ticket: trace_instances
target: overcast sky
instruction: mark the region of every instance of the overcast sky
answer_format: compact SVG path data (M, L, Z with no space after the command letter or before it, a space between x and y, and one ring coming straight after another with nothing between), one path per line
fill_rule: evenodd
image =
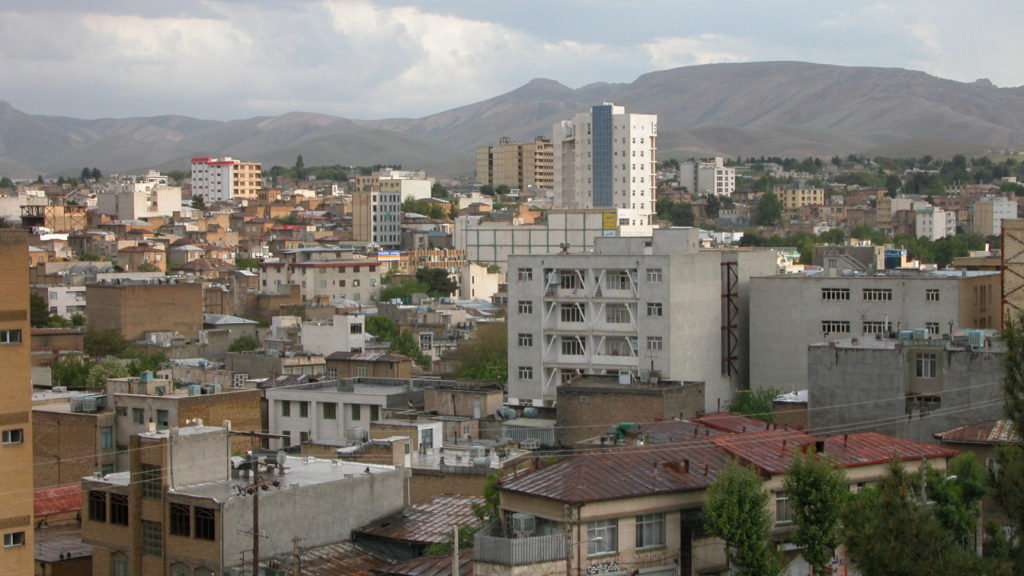
M496 96L542 76L575 88L594 82L629 82L646 72L706 63L793 60L853 66L901 67L966 82L986 77L1000 87L1024 85L1024 67L1018 57L1024 50L1024 2L1011 0L938 3L933 0L908 0L889 3L858 0L737 1L487 0L370 1L206 0L0 0L0 97L26 113L95 118L173 114L225 120L298 111L326 113L351 118L420 117Z

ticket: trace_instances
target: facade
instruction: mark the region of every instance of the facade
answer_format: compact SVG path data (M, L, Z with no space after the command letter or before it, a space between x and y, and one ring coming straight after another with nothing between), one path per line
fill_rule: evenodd
M388 250L397 250L401 245L401 204L406 198L420 199L431 198L432 181L426 179L423 172L402 171L386 169L369 176L358 176L356 182L356 187L352 194L352 223L353 239L360 242L368 242Z
M504 136L499 141L499 145L478 147L476 153L476 178L478 182L495 188L503 185L515 190L526 190L530 188L551 189L553 185L554 172L553 159L553 146L550 139L539 137L529 143L517 143Z
M868 421L872 430L920 442L933 442L934 435L948 429L1002 416L1005 345L978 330L973 343L965 333L951 338L925 338L901 334L898 339L849 339L811 345L808 352L808 427L835 435L862 429Z
M259 532L259 558L264 559L293 552L296 538L300 538L304 549L344 541L355 528L401 509L407 502L403 492L407 472L390 466L299 458L249 460L242 467L232 465L228 428L201 426L142 433L131 438L131 471L82 479L85 505L81 539L93 547L93 574L197 575L208 576L242 573L243 567L251 572L253 533ZM246 468L258 468L261 476L256 477ZM254 509L259 508L257 525Z
M904 330L924 330L932 336L950 334L953 329L985 329L998 327L1000 313L998 299L1000 277L998 273L956 271L952 273L890 272L884 276L848 275L834 277L793 275L751 278L750 335L750 364L759 368L751 373L751 388L757 390L773 388L780 392L808 388L807 346L820 342L853 337L870 338Z
M51 285L44 288L36 288L45 295L50 314L57 314L63 318L68 319L77 314L85 315L86 305L86 286L71 286Z
M321 320L308 320L301 323L300 328L300 337L302 345L304 351L325 356L337 351L348 352L362 351L365 345L367 336L364 330L364 323L367 317L360 315L335 315L331 319Z
M614 374L627 383L649 382L652 378L705 382L704 411L716 411L731 399L734 389L744 389L746 377L740 350L746 340L745 289L748 277L775 272L775 254L769 251L698 251L698 230L690 228L657 229L650 238L598 238L593 252L509 257L508 288L509 372L508 403L549 406L556 400L556 387L581 374Z
M171 217L176 212L180 212L182 207L182 192L180 187L167 186L165 180L162 185L159 180L148 180L144 182L133 182L121 184L115 191L97 194L97 211L119 220L138 220L154 217Z
M793 188L791 189L783 189L778 191L779 199L782 201L784 209L798 209L807 206L823 206L825 203L825 193L823 188Z
M81 478L98 472L111 473L116 470L116 459L114 434L115 416L112 410L101 405L106 401L104 397L98 396L71 398L70 400L33 406L34 456L34 485L37 489L64 486L78 482Z
M735 168L724 166L724 158L716 157L706 161L689 161L680 163L679 174L680 185L687 188L694 195L706 195L711 194L721 196L730 196L735 190L736 173Z
M201 284L181 283L169 278L165 281L104 283L88 284L86 290L86 298L89 303L86 312L89 327L100 330L111 329L120 330L123 337L130 341L142 339L150 332L176 332L189 339L197 338L203 327L202 288Z
M246 162L229 157L221 158L206 158L191 158L191 179L193 196L201 195L205 201L210 203L230 200L236 197L256 200L262 187L262 173L261 164L257 162Z
M0 550L0 563L5 573L17 576L29 576L34 573L33 502L33 436L31 412L31 339L29 315L29 273L27 264L28 242L25 231L14 229L0 229L0 364L3 368L3 376L0 381L0 453L5 471L0 477L0 533L3 539L3 546Z
M984 198L973 203L968 211L971 232L985 237L1001 235L1002 220L1017 219L1018 202L1001 196Z
M319 248L303 248L281 252L280 260L260 262L260 289L280 292L281 286L292 284L299 285L303 301L329 303L333 300L343 299L369 305L376 300L380 290L381 269L377 259L355 259L351 251Z
M934 241L949 236L954 236L956 233L956 213L952 211L947 211L940 208L932 207L922 209L914 210L915 237L925 237Z
M504 276L499 269L491 269L491 267L470 262L465 262L459 269L459 299L470 300L476 299L490 301L493 295L498 292L500 286L504 281Z
M648 222L655 211L657 115L647 114L627 114L624 107L607 102L554 125L552 138L554 162L554 207L559 208L581 209L598 208L617 208L633 212L636 218Z
M326 356L327 373L329 377L340 379L355 378L410 378L412 374L412 359L406 356L380 351L359 352L351 351L337 351Z

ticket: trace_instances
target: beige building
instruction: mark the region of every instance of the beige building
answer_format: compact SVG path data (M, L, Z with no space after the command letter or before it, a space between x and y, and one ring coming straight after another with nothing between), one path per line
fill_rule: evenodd
M825 205L825 191L821 188L795 188L791 189L783 189L778 192L779 197L783 204L784 209L797 209L805 206L820 205Z
M326 304L338 299L350 300L367 306L376 300L380 292L381 266L376 259L356 259L351 251L325 248L301 248L282 252L279 260L260 262L260 288L265 291L280 292L281 286L292 284L300 286L303 301L309 302L321 302Z
M3 376L0 381L0 459L3 463L4 474L0 475L0 531L4 543L0 550L0 565L5 575L28 576L33 574L34 543L33 534L33 440L31 415L29 291L28 267L26 261L28 250L27 236L24 231L13 229L1 229L0 234L0 364L3 368Z
M261 164L257 162L246 162L229 157L221 158L191 158L191 169L192 196L201 195L208 202L226 201L236 197L256 200L262 187L262 173Z
M154 332L176 332L188 339L197 338L203 326L202 297L202 288L201 284L179 283L167 278L166 283L161 281L145 281L137 282L121 281L88 285L86 291L88 326L97 329L116 329L121 331L122 336L130 341L139 340Z
M554 167L553 146L548 138L539 137L528 143L517 143L506 137L502 137L497 146L478 146L476 156L477 182L494 187L505 185L512 189L523 190L530 188L551 189L554 183Z

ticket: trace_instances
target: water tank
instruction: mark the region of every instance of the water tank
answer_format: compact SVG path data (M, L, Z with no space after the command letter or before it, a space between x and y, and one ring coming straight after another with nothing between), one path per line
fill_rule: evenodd
M490 462L489 458L485 457L481 457L472 459L472 466L477 467L485 468L489 466Z
M524 417L531 418L535 418L539 415L539 411L534 407L526 407L523 411Z
M140 374L139 379L140 381L145 383L152 382L153 378L153 373L150 371L145 371Z
M202 394L202 387L198 384L189 384L187 388L188 388L188 396L198 396Z

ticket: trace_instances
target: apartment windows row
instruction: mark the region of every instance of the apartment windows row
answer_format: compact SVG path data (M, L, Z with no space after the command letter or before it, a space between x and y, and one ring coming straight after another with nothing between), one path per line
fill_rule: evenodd
M170 535L189 537L202 540L216 541L216 512L212 509L190 506L186 504L171 504L169 518L170 522L169 531Z
M300 418L308 418L310 413L310 401L302 401L280 400L278 402L280 406L280 415L285 418L296 416ZM338 403L326 402L319 403L321 407L321 418L325 420L337 420ZM360 404L348 404L350 412L350 418L353 420L362 420L362 410L364 405ZM375 421L379 419L379 406L374 404L367 404L369 419Z
M18 344L22 342L22 331L19 329L13 329L11 330L0 330L0 344Z
M581 287L581 278L582 272L578 270L570 270L556 271L548 270L548 282L556 281L561 289L576 289ZM627 289L635 282L636 271L621 271L610 272L606 277L606 287L616 289ZM662 282L663 272L661 268L646 268L646 282ZM517 269L516 276L517 281L522 282L532 281L534 277L532 268L521 267ZM629 225L629 220L625 219L620 224Z
M587 523L587 556L598 556L617 553L619 549L618 528L619 519L606 519ZM665 513L651 513L635 517L635 548L639 550L665 546L665 530L666 522Z
M88 493L88 517L91 521L123 526L129 526L129 507L127 495L106 492L97 490L93 490Z
M892 289L886 288L863 288L861 292L862 300L871 302L878 301L885 302L893 300L893 294ZM826 287L821 289L821 299L827 301L849 301L851 298L851 289L847 288ZM925 289L924 297L926 302L940 302L940 289Z

